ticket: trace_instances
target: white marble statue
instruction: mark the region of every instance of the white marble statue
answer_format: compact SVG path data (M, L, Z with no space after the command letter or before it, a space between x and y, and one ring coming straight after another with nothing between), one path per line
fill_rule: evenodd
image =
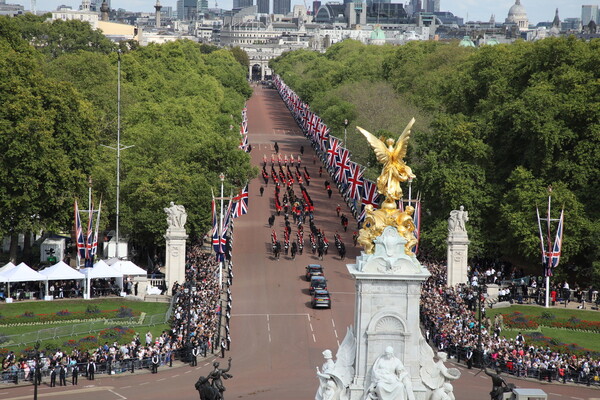
M367 390L365 394L365 400L415 400L411 379L401 360L394 356L394 351L392 347L387 346L383 355L379 356L373 365L370 375L367 379Z
M187 213L183 205L175 205L174 202L170 202L170 207L164 209L165 213L167 214L167 218L168 228L183 229L185 224L187 220Z
M458 210L451 211L450 216L448 220L448 232L466 232L466 228L465 223L469 220L468 216L468 212L464 210L464 206L461 205Z
M432 399L449 400L455 400L453 392L453 386L449 383L457 379L462 375L457 368L448 368L443 364L447 360L447 356L445 352L437 352L438 361L434 361L434 352L425 340L421 338L419 346L421 355L420 362L420 377L425 386L432 390Z
M341 344L336 355L336 362L332 361L332 352L329 350L322 351L325 361L320 371L317 366L317 375L319 379L319 387L315 396L315 400L348 400L347 386L351 383L354 373L354 363L356 348L356 341L351 327L349 327L345 338Z

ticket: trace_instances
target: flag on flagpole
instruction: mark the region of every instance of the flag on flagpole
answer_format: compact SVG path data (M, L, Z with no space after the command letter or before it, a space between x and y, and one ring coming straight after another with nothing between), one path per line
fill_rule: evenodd
M98 237L100 218L102 199L101 199L99 203L98 209L97 212L96 225L93 238L91 253L91 259L93 263L94 258L97 253L98 241Z
M78 260L85 259L85 241L82 229L81 219L78 207L77 200L75 200L75 206L74 204L75 212L74 210L75 216L75 228L76 234L77 252L77 256ZM79 267L79 262L77 264Z
M554 242L551 250L546 254L547 276L553 276L552 270L558 266L560 260L562 244L563 232L564 210L562 210L560 218L558 223L557 230Z
M414 233L415 239L416 237L417 242L413 248L412 250L414 254L417 254L418 252L420 236L421 214L421 204L420 200L416 200L415 203L414 207L413 220L415 228Z
M217 259L219 258L220 242L219 230L218 223L218 219L216 211L216 205L215 200L213 195L211 206L212 216L212 242L213 250L215 251Z
M93 234L93 202L90 202L89 206L88 215L89 213L88 226L87 233L85 241L85 260L86 267L91 267L92 256L91 254L92 250Z
M249 196L248 191L248 185L246 185L241 191L238 195L233 198L234 204L233 214L233 218L241 217L240 216L248 213L248 209Z

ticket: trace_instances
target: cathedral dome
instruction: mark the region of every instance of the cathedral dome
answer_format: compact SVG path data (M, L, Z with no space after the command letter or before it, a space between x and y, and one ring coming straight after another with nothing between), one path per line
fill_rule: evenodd
M524 6L522 5L520 0L515 0L515 4L509 9L508 16L504 22L508 24L513 24L517 26L520 30L524 30L528 28L528 18L527 13Z

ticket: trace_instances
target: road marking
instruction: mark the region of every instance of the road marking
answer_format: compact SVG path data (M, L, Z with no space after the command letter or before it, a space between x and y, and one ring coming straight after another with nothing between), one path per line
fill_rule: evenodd
M167 379L165 378L161 378L156 381L163 381Z
M551 393L547 393L550 395L561 397L563 396L561 394Z
M180 376L180 374L176 374L171 377L174 378Z
M88 393L101 391L105 391L110 390L115 388L111 386L100 386L98 387L91 387L87 388L64 391L60 391L52 392L48 393L38 394L38 397L52 397L70 395L82 393ZM4 400L30 400L32 395L28 394L29 395L8 398L4 398Z
M204 366L206 366L210 365L210 363L205 363ZM199 369L198 367L197 369Z
M130 388L133 386L130 385L126 386L120 387L120 389L125 389Z
M116 395L122 399L125 400L127 400L127 398L121 395L110 389L109 388L109 392L110 392Z
M334 332L336 339L339 338L337 332L338 331L334 329Z
M149 383L150 382L141 382L143 383L139 383L139 385L145 385Z
M583 398L575 397L571 397L572 399L579 400L585 400Z
M313 340L316 344L316 339L314 333L312 334Z
M312 324L313 323L309 323L309 325L312 333L313 331L314 333L314 330Z
M332 317L331 321L334 329L335 329L335 323Z
M193 371L189 370L184 373L186 374L190 373Z

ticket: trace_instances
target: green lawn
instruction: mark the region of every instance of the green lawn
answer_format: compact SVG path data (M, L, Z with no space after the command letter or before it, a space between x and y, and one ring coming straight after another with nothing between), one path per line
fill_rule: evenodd
M0 328L0 347L7 348L11 350L21 350L27 346L31 346L36 340L40 340L42 349L47 346L60 348L69 339L77 340L90 335L97 336L100 331L117 325L131 328L142 336L149 330L155 335L170 328L164 321L164 317L169 305L165 303L149 303L138 301L129 301L122 299L80 300L66 300L46 302L24 302L0 305L0 315L8 317L21 315L25 312L32 312L36 314L51 314L66 309L72 312L80 311L84 312L89 305L95 305L101 310L115 310L122 306L131 308L136 314L145 313L146 317L141 327L134 323L139 321L139 316L130 319L112 320L107 323L105 321L73 322L66 321L40 325L10 327ZM127 337L127 341L132 339Z
M486 309L486 314L493 323L495 314L511 314L515 312L519 312L525 315L538 317L545 313L549 313L555 316L556 319L567 319L574 317L581 320L594 321L600 321L600 312L587 310L567 309L558 307L552 308L548 308L537 306L514 305L508 308L492 309ZM541 332L545 336L551 338L557 342L561 342L565 344L570 344L574 343L583 348L600 352L600 334L588 331L582 331L549 327L541 325L537 331ZM508 338L515 338L519 330L505 328L501 333ZM531 331L525 331L522 333L527 333Z
M101 310L116 310L123 306L128 307L135 311L144 312L148 314L157 314L166 312L168 305L167 303L161 303L137 301L133 301L121 299L110 299L92 300L72 299L74 300L35 301L19 302L8 304L5 303L0 306L0 315L7 317L12 316L18 316L28 311L38 314L51 314L65 309L72 312L82 311L83 313L89 305L96 305Z
M494 316L497 314L504 314L516 312L520 312L527 315L536 316L541 316L543 313L548 312L556 316L556 318L564 318L569 319L572 315L581 320L596 321L600 321L600 312L596 311L586 310L570 309L558 307L553 307L547 308L539 306L529 305L514 305L508 308L492 309L486 308L486 314L493 321Z

